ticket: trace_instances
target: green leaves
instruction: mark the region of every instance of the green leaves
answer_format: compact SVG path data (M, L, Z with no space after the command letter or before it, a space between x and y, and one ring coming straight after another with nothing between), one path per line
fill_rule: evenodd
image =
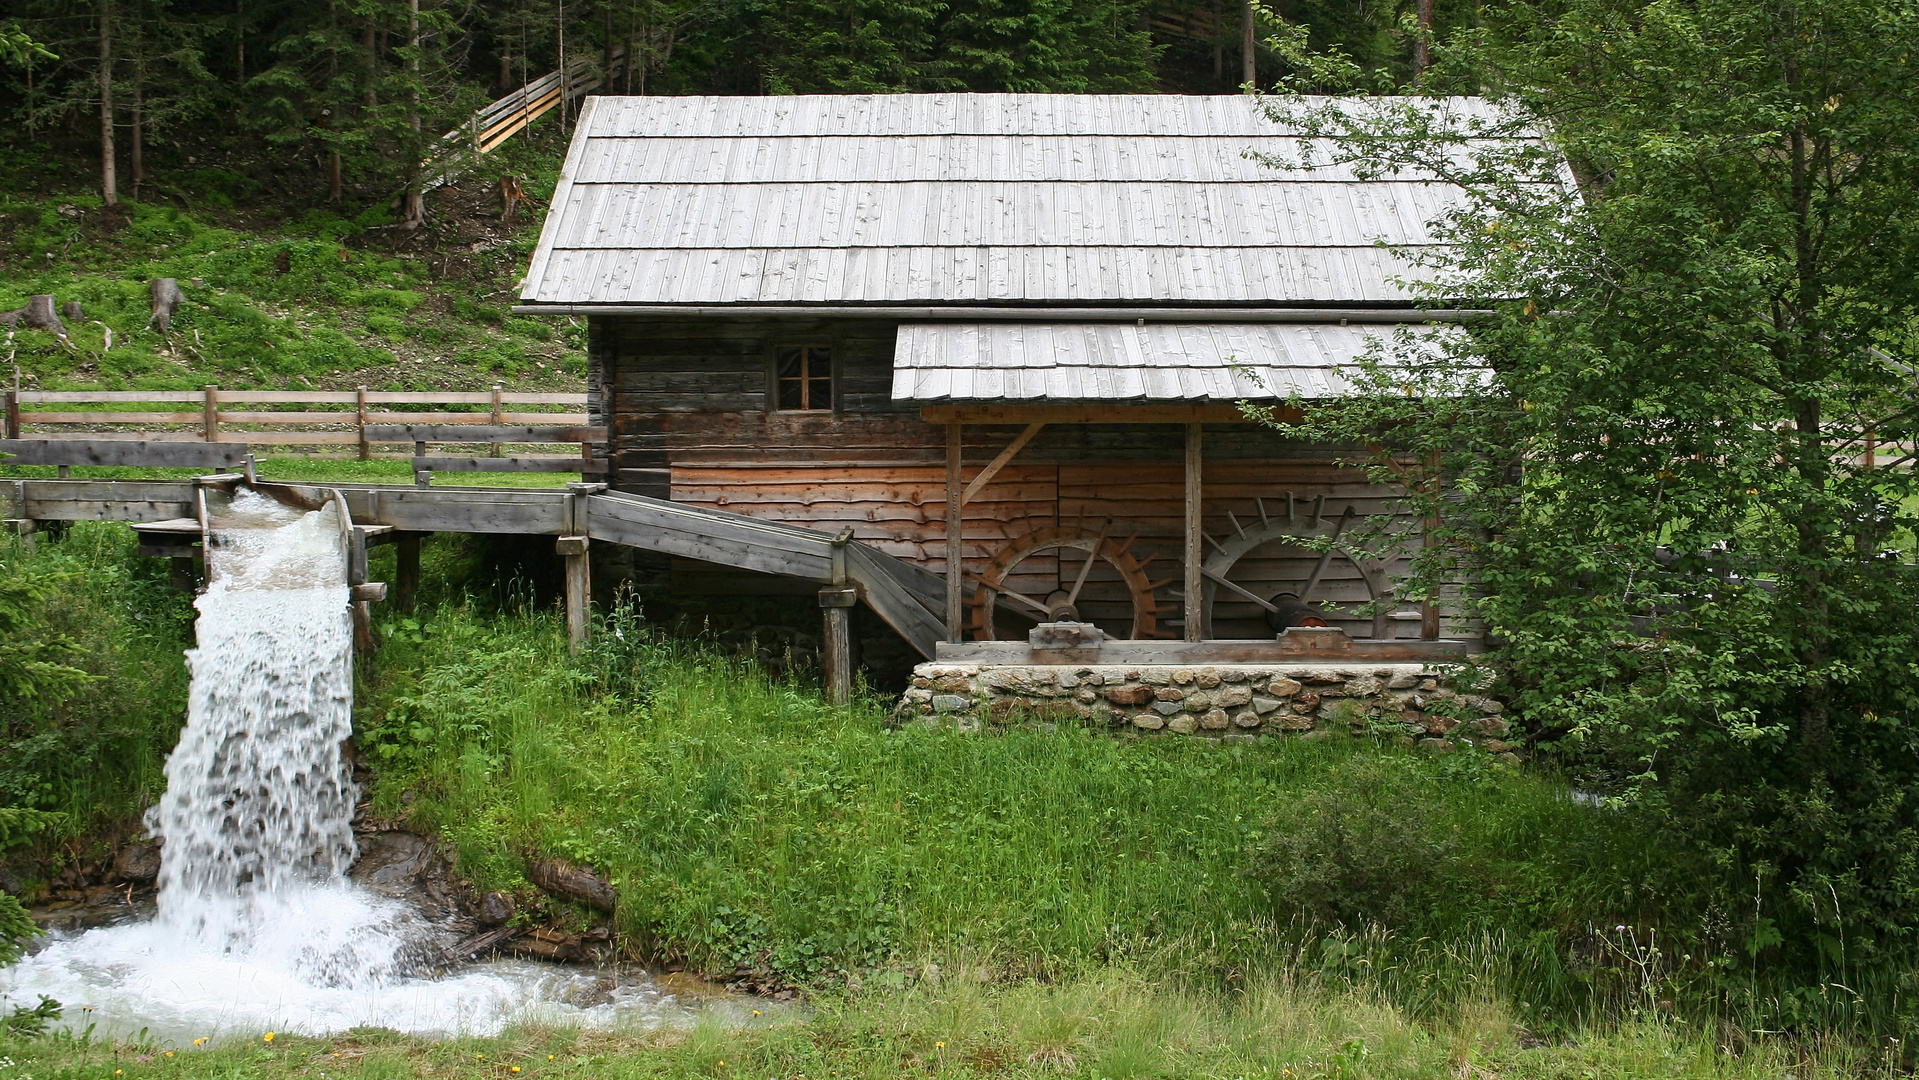
M1465 577L1478 583L1469 603L1497 640L1503 685L1543 744L1587 782L1661 812L1674 841L1714 857L1724 874L1712 887L1743 919L1727 954L1764 937L1793 978L1842 977L1818 942L1836 917L1853 946L1845 963L1913 946L1919 914L1919 767L1912 736L1919 690L1907 658L1919 651L1919 571L1911 558L1919 495L1908 449L1865 451L1915 437L1914 321L1919 315L1919 109L1909 91L1919 53L1919 9L1901 0L1840 0L1752 7L1721 1L1575 0L1489 9L1486 34L1450 45L1511 110L1510 119L1476 125L1438 119L1417 100L1334 110L1300 98L1274 104L1312 127L1334 157L1367 169L1426 169L1467 195L1466 206L1434 223L1448 248L1424 251L1427 299L1495 311L1454 354L1428 363L1391 344L1368 366L1368 393L1315 411L1295 432L1440 466L1414 477L1410 509L1440 519L1407 590ZM1408 483L1380 458L1365 463L1380 482ZM1479 385L1461 373L1489 365L1497 380ZM1764 883L1755 912L1754 867L1776 867ZM1560 184L1562 154L1578 187Z

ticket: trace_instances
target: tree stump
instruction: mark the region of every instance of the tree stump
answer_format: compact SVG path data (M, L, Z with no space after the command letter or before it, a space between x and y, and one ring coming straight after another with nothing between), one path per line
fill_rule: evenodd
M29 327L48 330L64 342L69 337L67 327L55 310L55 299L51 294L31 295L25 307L0 314L0 322L13 330L23 324Z
M148 325L165 333L169 331L174 310L185 299L176 279L168 278L151 279L149 284L152 312Z

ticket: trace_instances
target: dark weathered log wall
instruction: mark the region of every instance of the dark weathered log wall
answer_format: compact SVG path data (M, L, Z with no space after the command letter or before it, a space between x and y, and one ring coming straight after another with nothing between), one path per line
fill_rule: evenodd
M943 573L945 556L945 431L890 398L894 327L879 321L747 320L695 322L596 318L591 337L593 374L610 432L615 488L835 532L850 525L859 541ZM1137 535L1132 554L1152 559L1148 577L1176 579L1156 593L1161 619L1178 618L1183 432L1179 425L1050 425L967 504L963 512L964 564L975 574L1010 540L1038 528L1079 525L1095 531L1110 519L1110 534L1121 539ZM1290 490L1302 515L1323 494L1329 517L1352 505L1360 515L1395 513L1393 493L1366 483L1357 471L1337 467L1335 450L1291 442L1255 424L1208 425L1205 433L1204 528L1216 538L1259 521L1258 499L1278 515ZM772 412L772 357L776 347L826 344L834 349L837 409L831 412ZM1298 546L1273 542L1243 559L1231 578L1265 597L1304 582L1319 556ZM1132 604L1118 576L1102 563L1094 567L1081 611L1116 633L1129 624ZM1081 568L1078 555L1029 558L1009 585L1034 597L1070 584ZM1261 637L1270 634L1256 605L1228 595L1214 608L1214 637ZM964 439L968 478L1017 436L1019 426L968 425ZM1367 600L1364 583L1346 560L1334 558L1314 599L1351 606ZM1357 634L1371 634L1371 619L1356 616L1340 622Z

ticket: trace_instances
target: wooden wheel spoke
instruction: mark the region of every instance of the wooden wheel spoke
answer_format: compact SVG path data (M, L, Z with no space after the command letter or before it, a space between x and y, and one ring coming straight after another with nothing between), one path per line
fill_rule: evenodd
M1070 606L1075 604L1082 588L1087 580L1094 562L1099 556L1111 523L1109 518L1102 526L1070 591L1065 603Z

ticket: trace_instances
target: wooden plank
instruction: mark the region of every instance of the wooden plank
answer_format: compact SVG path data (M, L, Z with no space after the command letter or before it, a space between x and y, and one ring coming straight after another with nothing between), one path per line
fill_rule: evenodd
M1204 634L1203 617L1202 541L1203 427L1196 422L1186 426L1185 443L1183 549L1183 635L1187 641L1200 641Z
M165 423L172 424L200 423L204 417L200 411L183 412L134 411L78 412L23 411L20 418L23 424Z
M14 455L4 463L16 465L75 465L86 466L218 468L242 465L250 449L246 443L207 443L200 441L150 441L22 439L0 441L0 453Z
M966 487L959 500L962 507L968 502L1006 466L1018 452L1022 448L1046 426L1042 420L1027 425L1019 435L988 464Z
M920 408L921 418L930 423L1009 424L1051 423L1056 424L1125 424L1250 423L1235 405L1145 405L1101 404L1097 405L931 405Z
M106 403L111 402L200 403L205 399L202 391L90 391L19 391L18 398L19 403Z
M423 424L419 425L369 425L366 430L368 441L385 443L406 442L494 442L527 443L604 442L607 434L607 428L587 426L542 426L495 424L452 425L448 424ZM348 441L358 441L356 434Z
M1464 639L1427 641L1350 639L1350 650L1303 651L1274 639L1216 639L1196 643L1110 639L1101 645L1094 660L1075 658L1071 664L1191 666L1213 664L1314 664L1360 668L1381 663L1433 663L1454 660L1484 651L1482 642ZM1053 663L1044 650L1035 652L1023 641L938 643L935 659L951 663L1016 665Z
M912 588L907 585L896 568L901 565L889 557L860 546L849 546L845 551L848 577L861 586L862 595L876 614L925 657L931 659L946 628L936 615L920 602Z
M944 611L946 640L956 642L963 640L962 582L961 543L963 537L961 472L963 455L962 424L955 422L947 424L946 477L946 572Z
M467 457L438 456L418 457L412 459L416 470L439 472L556 473L590 473L596 475L605 472L606 462L597 459L589 461L577 455L542 455L538 456L490 457L479 456Z
M135 532L144 536L151 535L187 535L197 540L201 534L201 524L196 517L181 517L158 521L136 523L132 526Z
M355 521L365 524L380 524L411 532L463 532L497 534L558 534L565 531L566 492L556 491L468 488L422 488L394 485L339 485L333 485L343 493Z
M831 538L812 531L757 522L731 515L685 507L667 501L619 493L588 497L588 535L644 550L685 557L716 564L829 583L832 575Z

